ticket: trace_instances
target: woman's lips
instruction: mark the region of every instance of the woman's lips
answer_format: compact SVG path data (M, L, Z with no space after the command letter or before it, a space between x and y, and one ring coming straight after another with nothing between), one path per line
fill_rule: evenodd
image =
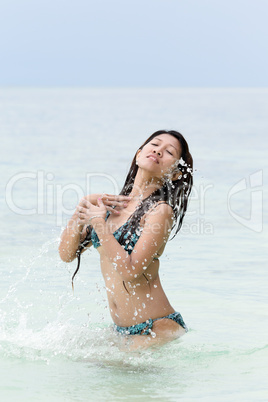
M146 157L152 159L155 163L159 164L159 162L156 156L152 155L148 155L150 156Z

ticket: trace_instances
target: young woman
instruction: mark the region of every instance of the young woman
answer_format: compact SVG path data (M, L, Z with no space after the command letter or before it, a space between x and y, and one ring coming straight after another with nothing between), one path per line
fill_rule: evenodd
M160 343L177 338L186 332L187 328L180 313L176 312L169 302L162 288L159 276L160 259L172 229L175 237L180 228L186 211L193 180L192 175L193 161L186 141L182 135L175 131L160 130L151 135L138 150L135 155L124 185L119 197L105 194L101 196L95 195L86 196L80 201L72 218L61 236L59 251L62 261L69 262L78 257L78 264L73 279L79 268L81 253L92 244L99 252L102 272L106 287L110 311L114 324L115 331L127 336L138 345L149 343Z

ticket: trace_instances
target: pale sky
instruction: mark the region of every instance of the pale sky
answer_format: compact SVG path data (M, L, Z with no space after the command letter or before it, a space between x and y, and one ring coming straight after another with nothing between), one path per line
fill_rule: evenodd
M268 87L268 53L267 49L268 37L268 0L0 0L0 86L51 86L170 87Z

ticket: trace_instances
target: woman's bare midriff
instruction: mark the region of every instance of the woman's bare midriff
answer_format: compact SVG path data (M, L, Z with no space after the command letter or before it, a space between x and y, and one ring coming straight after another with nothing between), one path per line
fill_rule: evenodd
M172 313L175 311L170 304L163 290L158 273L159 269L159 260L155 258L139 277L135 278L130 282L125 282L107 258L102 250L102 245L98 249L100 254L101 268L105 283L110 311L114 323L119 326L131 326L145 321L150 318L153 319L163 317Z

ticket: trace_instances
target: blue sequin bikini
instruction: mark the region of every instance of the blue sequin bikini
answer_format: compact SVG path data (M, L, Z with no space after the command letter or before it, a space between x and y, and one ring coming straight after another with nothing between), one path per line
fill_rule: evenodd
M179 312L175 312L166 316L154 319L149 319L144 322L136 324L136 325L125 327L118 326L114 323L114 328L115 330L123 335L148 335L152 332L153 322L165 318L171 319L183 327L186 332L188 332L188 329L180 313Z
M131 226L130 220L131 216L126 222L113 233L113 235L117 241L121 244L128 253L129 255L132 252L136 244L139 239L142 232L142 228L138 227L134 233L131 233L130 230L126 230ZM96 248L97 248L101 245L97 234L93 227L91 233L91 237L92 245ZM108 211L105 220L107 220L110 214Z

